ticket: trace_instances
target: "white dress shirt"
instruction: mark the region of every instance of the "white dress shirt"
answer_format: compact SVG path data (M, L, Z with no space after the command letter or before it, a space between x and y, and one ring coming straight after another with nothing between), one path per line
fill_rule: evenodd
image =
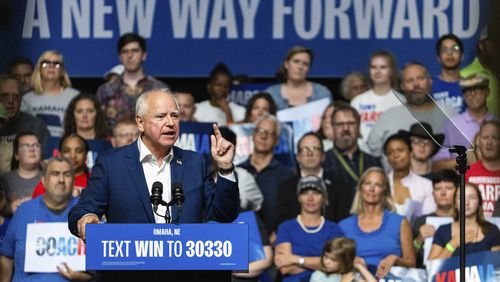
M150 195L153 183L157 181L162 183L163 187L162 199L167 203L169 203L171 199L171 174L170 163L173 158L173 149L171 149L169 154L163 158L162 165L158 166L157 162L157 158L153 155L140 138L138 138L137 143L138 143L139 157L140 162L141 162L147 185ZM166 207L160 204L158 207L157 213L161 215L165 215L166 211ZM165 219L161 217L154 213L156 223L165 223Z

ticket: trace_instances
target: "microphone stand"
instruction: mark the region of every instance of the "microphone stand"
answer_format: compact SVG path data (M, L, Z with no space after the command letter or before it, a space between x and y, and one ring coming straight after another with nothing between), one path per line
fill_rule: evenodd
M459 216L460 222L460 270L460 282L465 282L465 181L465 174L469 167L467 164L466 147L464 146L455 145L451 148L449 148L449 153L457 153L458 155L456 159L457 164L456 168L460 175L460 212Z

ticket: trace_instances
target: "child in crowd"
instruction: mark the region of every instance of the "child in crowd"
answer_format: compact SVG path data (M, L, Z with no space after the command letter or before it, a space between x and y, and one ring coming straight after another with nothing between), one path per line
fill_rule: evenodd
M374 276L370 273L366 267L358 263L355 263L356 251L356 244L354 240L347 238L341 237L328 241L324 246L321 257L321 267L312 274L310 282L345 282L360 281L373 282L377 281Z

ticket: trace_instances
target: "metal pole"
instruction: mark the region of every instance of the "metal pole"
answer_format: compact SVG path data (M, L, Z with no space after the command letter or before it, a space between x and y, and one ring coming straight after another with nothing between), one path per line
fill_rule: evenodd
M456 168L460 175L460 208L459 212L460 226L460 248L459 246L460 254L460 282L465 282L465 226L465 174L469 167L467 164L466 147L462 146L455 145L448 150L452 153L457 153L458 155L456 159L457 164Z

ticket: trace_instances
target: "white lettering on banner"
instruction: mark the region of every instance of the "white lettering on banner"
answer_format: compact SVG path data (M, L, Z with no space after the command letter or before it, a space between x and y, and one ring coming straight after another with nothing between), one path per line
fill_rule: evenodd
M106 29L105 24L106 16L112 15L114 11L112 5L106 5L105 0L97 0L93 1L87 0L67 0L62 2L62 38L73 38L73 27L75 27L76 33L78 38L91 38L90 30L91 20L92 18L93 31L92 38L112 38L114 33L113 29ZM119 34L134 31L134 25L137 21L138 33L147 38L151 36L152 27L154 16L155 0L121 0L116 0L117 14ZM93 2L93 7L90 6Z
M116 0L116 4L117 8L119 29L121 34L134 31L134 23L137 22L138 32L140 35L146 38L151 38L154 15L156 4L156 0Z
M243 38L247 39L251 39L255 37L254 32L254 26L256 13L260 2L260 0L239 0L239 2L243 18Z
M340 0L336 1L326 0L317 0L311 1L297 0L287 6L284 0L275 0L273 4L273 39L281 39L285 38L285 28L288 24L287 19L292 18L295 31L300 38L306 40L318 38L323 24L323 35L325 39L336 39L335 31L339 29L339 38L346 39L356 38L361 39L402 39L407 31L410 39L433 38L435 33L440 34L449 33L450 27L453 33L458 34L463 38L471 38L476 32L479 25L479 19L480 5L479 1L468 1L432 0L423 0L421 5L419 0ZM354 30L355 34L351 34L351 20L348 13L352 9ZM444 13L452 7L452 20ZM308 31L306 29L306 18L310 19ZM467 8L463 3L467 1ZM464 16L467 11L469 16ZM306 17L308 10L310 15ZM466 18L469 22L464 22ZM336 6L337 2L341 2Z
M236 19L234 12L233 0L215 0L212 15L210 26L210 29L208 37L213 39L220 38L220 33L222 29L226 29L227 38L234 39L238 38L236 27L237 26Z
M190 27L191 38L199 39L207 37L206 31L208 26L208 38L213 39L217 39L222 37L222 30L225 30L226 38L235 39L239 38L238 27L238 22L236 18L236 8L234 5L235 1L229 0L215 0L210 10L209 8L210 1L204 0L187 0L183 1L177 0L170 0L170 12L174 38L184 38L188 37L188 24ZM239 8L241 11L243 19L242 26L243 33L242 37L246 39L254 38L255 34L254 29L255 18L260 0L238 0ZM209 10L210 12L210 23L208 23Z
M104 240L100 242L103 244L103 257L129 257L129 245L131 241Z
M276 39L283 39L284 37L284 31L285 21L284 16L287 15L291 15L292 13L292 8L288 6L284 6L284 0L277 0L273 1L273 38Z
M315 38L319 34L321 26L322 0L315 0L307 1L307 3L310 3L310 17L309 15L310 23L306 24L306 11L308 10L306 7L306 0L296 0L294 7L294 27L298 34L301 38L306 40ZM309 30L305 30L307 25L310 26Z
M45 0L28 0L26 6L26 10L25 14L23 27L22 38L32 38L33 34L33 28L39 28L40 38L50 38L50 32L49 25ZM36 14L39 18L34 18Z
M138 241L135 241L135 245L136 255L138 257L163 257L163 241L151 240L142 240Z
M479 29L480 5L486 1L448 0L281 0L270 1L249 0L168 0L173 38L178 39L190 38L197 39L252 39L256 37L255 30L256 17L261 1L271 8L272 24L272 39L282 39L286 37L296 36L303 40L322 39L400 39L404 38L417 39L431 39L438 35L451 32L464 39L471 38ZM135 31L146 38L151 38L156 10L156 0L66 0L61 2L61 38L112 38L118 34ZM22 34L22 38L33 38L33 30L38 29L40 38L51 38L46 0L27 0ZM109 24L109 19L116 18L117 24ZM49 12L53 11L53 2L49 2ZM55 17L60 16L52 12L51 16ZM162 25L157 33L162 34Z
M76 0L67 0L62 2L62 38L73 38L73 23L72 18L74 21L75 27L79 38L90 38L90 0L84 0L80 1Z
M170 0L170 10L172 22L173 34L174 38L187 38L187 32L188 22L191 27L191 38L200 39L204 37L205 28L208 10L208 0L203 0L199 1L195 0Z
M339 6L335 7L334 5L336 1L327 1L325 4L325 20L324 39L334 39L335 37L336 22L335 19L337 18L339 23L338 28L339 28L340 38L347 39L351 37L350 34L351 33L350 28L349 17L346 12L350 8L350 4L351 0L342 0Z
M93 0L94 4L93 27L93 32L94 38L113 38L113 30L106 30L104 25L105 19L106 14L112 14L113 10L112 6L106 6L103 0Z
M366 39L370 38L370 32L373 24L375 31L375 37L378 39L388 39L389 27L392 10L392 0L354 0L354 12L357 31L357 37L361 39Z
M421 37L421 32L420 30L417 6L414 0L406 0L404 1L398 1L396 8L395 15L395 19L393 25L392 38L397 39L403 38L403 33L405 29L409 29L410 38L416 39ZM406 19L406 14L408 16Z

